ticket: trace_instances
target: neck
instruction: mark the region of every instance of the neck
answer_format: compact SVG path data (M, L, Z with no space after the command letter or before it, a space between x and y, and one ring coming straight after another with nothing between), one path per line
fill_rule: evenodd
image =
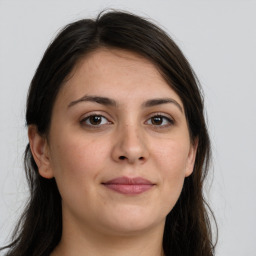
M164 224L163 223L157 227L138 232L131 234L120 235L114 234L95 232L88 227L84 228L80 227L73 228L69 225L63 225L63 231L61 240L59 244L55 249L51 255L52 256L68 256L72 255L81 256L87 255L85 256L126 256L130 255L145 256L163 256L162 243Z

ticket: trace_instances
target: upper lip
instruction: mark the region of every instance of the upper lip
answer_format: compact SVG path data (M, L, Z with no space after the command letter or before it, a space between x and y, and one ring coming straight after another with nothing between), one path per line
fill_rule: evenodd
M112 179L102 183L104 184L111 184L128 185L153 185L155 184L150 181L141 177L133 177L135 178L129 177L119 177Z

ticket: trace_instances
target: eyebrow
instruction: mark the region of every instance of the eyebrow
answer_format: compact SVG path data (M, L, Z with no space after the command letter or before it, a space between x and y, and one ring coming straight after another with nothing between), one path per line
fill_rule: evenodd
M116 101L112 99L106 97L96 96L92 96L86 95L76 100L69 103L68 108L73 106L79 103L84 102L95 102L102 105L111 106L116 106L118 105ZM155 98L157 99L152 99L148 100L142 104L142 107L146 108L164 104L169 104L169 103L173 104L178 107L178 108L183 114L183 109L181 105L175 100L171 98Z
M152 107L157 105L166 104L170 103L173 104L178 107L178 108L183 114L183 110L181 105L175 100L171 98L161 98L157 99L153 99L149 100L144 103L143 102L143 107Z
M84 102L94 102L104 105L111 106L115 106L117 105L115 101L109 98L105 97L95 96L90 96L86 95L82 97L77 100L73 101L69 103L68 108L73 106L77 104L77 103Z

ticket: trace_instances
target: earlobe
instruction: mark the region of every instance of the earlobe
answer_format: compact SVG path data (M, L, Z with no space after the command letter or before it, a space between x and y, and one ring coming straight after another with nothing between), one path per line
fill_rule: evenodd
M50 162L48 144L46 138L38 133L37 127L34 125L30 125L28 128L28 135L30 147L31 152L36 163L38 168L39 174L43 177L48 179L53 178L53 174Z
M189 152L187 162L186 168L185 177L187 177L191 175L193 171L196 157L198 145L198 138L196 138L193 143L191 143Z

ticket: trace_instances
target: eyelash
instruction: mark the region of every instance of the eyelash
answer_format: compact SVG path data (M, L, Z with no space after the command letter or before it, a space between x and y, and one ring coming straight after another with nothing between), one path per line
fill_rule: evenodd
M81 124L85 126L93 129L94 128L100 128L103 126L108 125L113 123L110 121L104 116L100 114L92 114L88 116L87 116L80 121ZM160 129L161 129L169 127L173 125L174 125L174 120L172 119L171 118L159 113L156 113L147 119L145 123L148 125L151 125L155 127L153 128ZM100 122L104 119L106 120L104 124L92 124L90 121L92 121L91 118L95 118L98 117L100 118ZM153 121L152 119L155 118L160 118L162 122L159 125L155 124L155 126L152 122ZM151 120L151 124L148 124L149 120L150 122ZM165 123L163 126L162 123L165 122ZM90 123L86 123L89 121Z
M107 124L111 124L112 122L109 121L105 116L98 114L92 114L88 116L87 116L80 121L81 124L87 127L92 128L98 128L102 127L102 126ZM92 123L89 124L85 122L90 121L91 118L96 118L94 117L98 117L102 119L100 120L105 119L107 122L104 124L90 124Z
M167 128L173 125L174 125L174 120L171 118L164 115L160 113L158 113L153 115L145 122L149 122L147 121L151 120L151 124L148 125L152 125L155 127L153 128L160 129ZM152 119L155 118L160 118L163 123L165 119L165 123L166 122L163 126L162 123L159 125L153 125L152 123Z

